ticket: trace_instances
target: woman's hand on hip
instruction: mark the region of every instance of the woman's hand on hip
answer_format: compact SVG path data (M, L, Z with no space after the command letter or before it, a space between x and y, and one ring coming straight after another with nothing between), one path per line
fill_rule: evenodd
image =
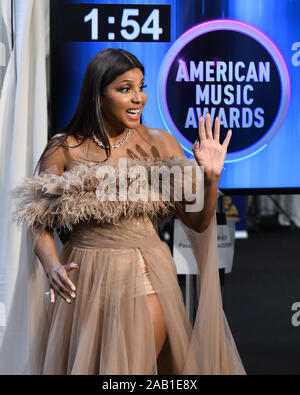
M72 270L79 269L78 264L72 262L65 265L57 264L54 265L46 271L46 273L50 282L50 288L51 286L50 295L50 299L53 304L55 300L55 293L61 296L66 302L70 303L76 296L76 287L69 278L69 274Z

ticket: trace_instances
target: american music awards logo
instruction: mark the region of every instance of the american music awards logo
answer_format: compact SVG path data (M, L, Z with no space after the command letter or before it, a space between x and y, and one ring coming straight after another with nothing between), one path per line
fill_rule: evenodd
M167 127L175 136L187 151L192 154L192 147L197 136L198 118L209 111L213 119L218 115L221 123L221 142L228 130L232 128L233 133L227 155L226 162L232 162L244 159L257 153L267 146L277 133L286 115L289 103L290 91L290 83L287 68L280 52L268 37L257 29L244 23L231 20L214 20L197 25L186 32L171 46L164 59L160 69L158 84L158 93L161 114Z

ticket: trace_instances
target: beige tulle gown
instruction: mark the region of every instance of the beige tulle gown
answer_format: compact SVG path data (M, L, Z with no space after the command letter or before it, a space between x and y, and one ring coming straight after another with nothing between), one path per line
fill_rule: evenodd
M122 374L126 375L137 374L153 375L160 374L245 374L244 370L222 308L218 271L216 224L215 217L206 231L200 234L183 225L191 242L199 269L199 302L195 322L192 327L187 315L177 277L175 265L168 245L160 239L157 230L157 220L171 213L176 207L176 201L109 201L99 202L96 193L98 183L97 170L102 165L91 163L76 166L60 176L49 172L27 179L15 189L16 203L15 220L25 222L28 229L23 230L23 250L25 262L20 270L8 324L0 354L0 373L41 374ZM70 305L58 296L53 306L42 293L50 287L32 249L36 235L46 227L52 229L61 225L72 230L71 239L64 245L61 255L61 263L77 262L79 269L70 273L70 278L77 288L76 299ZM157 360L156 355L153 327L147 297L150 293L156 293L162 308L166 325L167 337ZM148 173L152 164L197 166L195 160L180 157L176 159L139 161ZM136 165L138 161L130 160L129 165Z

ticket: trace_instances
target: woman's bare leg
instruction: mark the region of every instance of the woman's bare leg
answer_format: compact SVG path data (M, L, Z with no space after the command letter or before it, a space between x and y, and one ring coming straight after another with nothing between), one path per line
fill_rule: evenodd
M159 300L156 294L149 294L151 295L147 295L148 301L149 306L152 318L155 340L156 353L156 357L158 357L166 338L166 328L164 316Z

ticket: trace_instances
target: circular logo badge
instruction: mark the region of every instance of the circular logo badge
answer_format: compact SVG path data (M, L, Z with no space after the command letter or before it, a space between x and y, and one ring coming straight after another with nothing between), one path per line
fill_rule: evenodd
M221 140L222 142L228 130L232 129L233 133L225 162L232 162L244 159L262 150L278 131L286 115L289 103L290 87L288 72L284 61L279 51L271 41L262 32L244 23L230 20L216 20L203 23L194 27L185 33L171 46L162 63L159 75L159 100L161 113L168 129L175 135L186 151L192 154L192 147L198 135L198 118L209 112L213 120L218 116L221 124Z

